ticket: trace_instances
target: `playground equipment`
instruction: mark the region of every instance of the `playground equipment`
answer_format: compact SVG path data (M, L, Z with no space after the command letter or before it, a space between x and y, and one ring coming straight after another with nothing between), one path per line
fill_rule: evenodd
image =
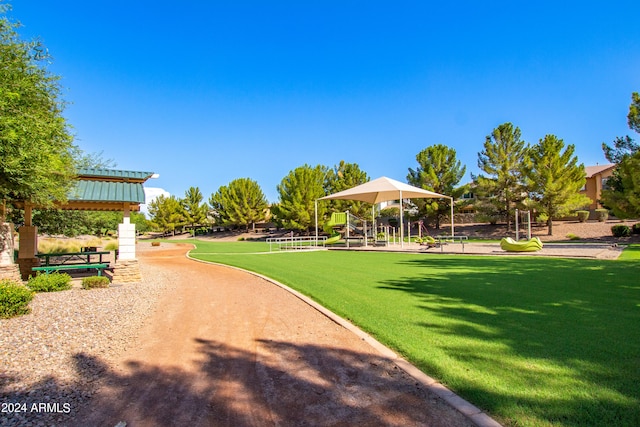
M532 252L542 250L543 244L538 237L531 238L531 228L530 211L520 211L516 208L515 213L515 229L516 236L515 240L509 237L503 238L500 244L501 248L505 251L512 252ZM523 221L527 226L527 240L520 241L519 237L520 231L520 225Z
M515 222L516 236L515 240L519 242L519 226L521 222L526 222L527 226L527 239L531 241L531 218L529 210L525 211L520 211L517 209L515 209Z
M532 252L542 250L543 244L538 237L535 237L526 241L516 241L509 237L502 239L500 244L501 248L505 251L512 252Z
M324 242L326 246L327 245L335 244L342 239L342 235L334 229L335 227L347 225L347 212L334 212L329 220L325 224L323 228L325 232L331 236Z
M344 212L337 212L333 213L330 219L325 224L323 228L326 233L330 235L328 239L324 241L325 245L335 244L342 240L346 241L348 247L350 243L350 240L359 240L364 241L364 246L367 246L367 242L370 237L370 232L374 229L367 230L367 221L353 215L348 211Z
M418 223L419 227L418 228L418 237L416 238L416 242L423 246L427 246L429 248L435 247L438 245L435 239L430 235L428 230L423 221L419 219ZM409 229L410 231L410 226Z

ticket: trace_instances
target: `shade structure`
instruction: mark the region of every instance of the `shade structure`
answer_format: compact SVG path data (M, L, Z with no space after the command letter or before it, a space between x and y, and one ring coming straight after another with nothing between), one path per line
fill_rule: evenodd
M425 190L384 176L379 178L346 190L323 197L317 200L355 200L375 204L387 201L400 200L401 204L403 199L422 198L446 198L451 200L451 234L454 235L453 211L453 197ZM403 208L400 209L401 224L403 224ZM403 245L403 227L401 227L401 245Z
M402 198L450 198L452 197L425 190L384 176L349 189L320 198L319 200L337 199L346 200L355 200L375 204L387 201L399 200Z

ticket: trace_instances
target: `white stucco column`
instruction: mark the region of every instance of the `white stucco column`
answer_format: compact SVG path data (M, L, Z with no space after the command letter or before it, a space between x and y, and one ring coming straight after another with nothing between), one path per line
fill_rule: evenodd
M118 232L119 254L119 260L132 260L136 259L136 252L135 247L136 241L135 224L130 224L130 216L129 205L125 203L123 223L119 224Z

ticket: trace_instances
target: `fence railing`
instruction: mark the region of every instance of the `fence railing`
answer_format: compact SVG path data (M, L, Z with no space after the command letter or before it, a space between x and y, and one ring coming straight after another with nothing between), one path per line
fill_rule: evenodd
M319 236L317 240L315 236L282 236L284 237L270 238L266 240L269 244L270 252L288 250L312 250L325 247L324 241L328 238L325 236Z

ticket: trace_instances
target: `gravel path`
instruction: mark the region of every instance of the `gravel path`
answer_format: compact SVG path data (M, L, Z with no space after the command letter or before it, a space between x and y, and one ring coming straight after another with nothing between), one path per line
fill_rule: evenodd
M26 426L63 425L95 391L95 384L105 367L92 363L95 357L107 363L114 360L136 336L147 315L155 309L156 302L170 281L161 271L147 268L141 262L141 269L144 281L133 285L115 285L107 289L84 290L75 286L70 291L36 294L31 304L32 314L0 321L0 402L3 412L0 417L0 426ZM49 407L41 406L48 403Z

